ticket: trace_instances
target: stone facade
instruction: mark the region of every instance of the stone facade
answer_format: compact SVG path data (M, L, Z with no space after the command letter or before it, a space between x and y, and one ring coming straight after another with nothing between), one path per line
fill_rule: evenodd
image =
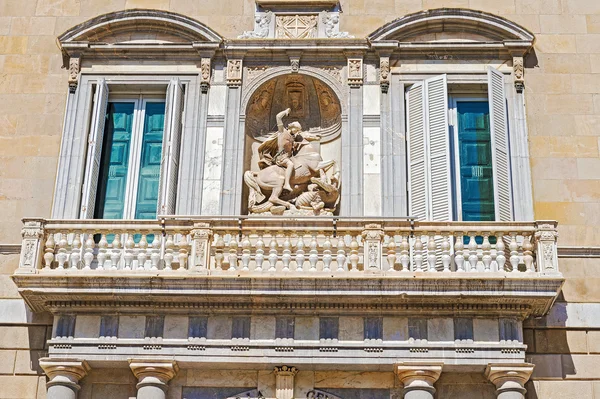
M215 395L225 398L248 391L249 397L281 398L328 397L384 398L434 394L441 398L468 398L519 397L525 386L529 398L600 398L600 293L599 287L600 143L600 4L595 0L379 0L374 2L341 0L336 11L313 20L292 21L255 15L256 4L264 3L263 10L288 10L286 1L86 0L0 0L0 220L4 221L0 230L0 398L44 398L50 389L58 390L48 397L129 398L141 389L150 397L199 398ZM494 56L489 63L511 77L507 87L517 87L511 95L512 127L519 126L526 145L512 165L519 165L520 187L531 190L531 208L525 205L518 220L558 220L558 260L565 280L562 291L545 317L527 317L517 328L521 332L491 361L481 362L477 372L467 373L434 363L421 363L424 349L412 344L402 348L418 361L364 367L332 369L325 365L293 364L283 355L278 366L298 367L298 371L219 364L219 357L243 355L250 346L257 356L286 347L285 342L254 348L254 341L275 339L275 317L267 312L251 317L249 337L230 342L235 317L244 315L232 311L208 317L206 338L220 340L226 349L213 348L201 340L187 343L187 334L178 335L178 328L191 322L183 312L163 310L165 336L160 339L145 338L148 312L125 310L118 319L119 337L135 340L136 350L124 353L130 364L119 369L97 368L99 359L71 358L72 348L82 348L80 353L113 350L111 339L99 341L101 319L98 313L78 314L72 338L60 336L61 321L46 311L33 313L20 295L12 274L28 262L19 258L23 217L64 218L79 217L79 208L63 203L67 197L60 184L61 141L70 121L65 115L69 93L84 90L91 75L118 71L164 73L165 64L146 59L122 66L115 60L99 66L88 63L76 47L63 46L62 54L55 39L78 24L107 13L142 7L178 13L207 25L206 39L220 41L212 31L233 43L226 54L209 45L183 50L178 59L197 59L195 64L171 68L189 76L183 83L197 88L195 107L206 111L186 114L188 126L206 125L206 145L187 141L202 156L198 174L185 175L190 191L181 200L182 214L221 215L242 207L241 171L249 150L232 142L245 130L241 121L252 92L240 90L264 84L266 76L275 77L299 71L325 81L340 100L343 142L329 150L350 159L363 159L343 184L342 212L347 216L406 216L406 182L395 175L392 151L401 116L384 117L399 103L381 101L382 92L401 98L402 77L439 73L467 74L480 67L470 57L466 63L449 51L428 53L424 61L413 57L408 46L394 53L384 42L367 49L364 38L403 15L442 7L453 7L484 11L518 24L536 36L532 50L524 54L517 49L505 60ZM364 341L363 314L339 316L339 342L319 342L319 318L309 311L296 314L294 339L318 342L305 351L315 358L331 351L360 351L368 364L378 346ZM300 56L286 47L267 64L257 61L261 55L243 54L235 39L244 34L249 41L275 36L279 30L286 39L295 34L311 39L346 40L354 47L331 50L330 64L316 66L314 54ZM489 342L500 342L502 310L482 318L470 309L462 314L472 321L474 344L453 358L457 364L473 350L489 350ZM393 311L382 316L383 342L404 341L423 325ZM428 341L454 346L454 313L450 312L425 322ZM166 361L160 352L175 358L179 345L184 350L213 351L217 360L205 368L190 367L185 361ZM423 31L418 40L447 39L449 33ZM391 251L374 240L381 254L401 257L401 245ZM195 226L194 239L200 249L208 230ZM333 1L297 1L302 7L327 7ZM222 161L222 150L236 147L238 157ZM450 35L453 39L478 40L477 34ZM53 314L68 314L54 297ZM510 350L517 351L516 364L506 365ZM204 262L198 254L192 265L200 272ZM519 319L531 314L531 309L508 315ZM44 247L39 246L36 259L43 265ZM183 159L183 165L196 165L195 159ZM539 316L548 310L538 303ZM306 242L307 263L311 241Z

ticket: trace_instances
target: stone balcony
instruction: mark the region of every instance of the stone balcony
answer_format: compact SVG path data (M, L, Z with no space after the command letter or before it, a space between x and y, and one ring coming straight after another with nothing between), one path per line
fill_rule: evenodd
M556 222L425 222L406 219L330 218L266 218L246 217L216 218L166 217L156 221L126 220L58 220L24 219L22 250L19 267L13 277L24 299L34 311L48 310L54 312L70 303L90 308L141 302L158 306L196 305L263 306L315 309L322 304L336 304L340 307L373 306L403 313L430 311L437 313L453 313L459 308L466 312L500 315L510 313L521 318L546 314L564 282L557 263Z

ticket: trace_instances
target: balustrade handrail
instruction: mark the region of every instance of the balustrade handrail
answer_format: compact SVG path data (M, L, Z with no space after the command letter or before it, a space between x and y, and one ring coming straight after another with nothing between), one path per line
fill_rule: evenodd
M67 270L71 272L117 270L170 272L191 270L207 274L231 271L256 272L365 272L383 273L432 271L457 272L537 272L545 274L558 274L556 242L558 224L554 221L510 222L454 222L421 221L408 217L401 218L307 217L296 218L284 217L225 216L211 217L183 216L164 216L154 220L86 220L24 219L22 251L18 274Z

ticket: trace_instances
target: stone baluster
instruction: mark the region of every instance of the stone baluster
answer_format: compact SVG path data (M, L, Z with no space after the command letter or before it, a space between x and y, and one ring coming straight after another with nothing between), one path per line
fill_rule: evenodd
M409 236L403 235L402 240L400 244L400 262L402 266L401 272L409 272L410 270L410 245L408 240Z
M290 270L289 267L291 260L291 243L288 235L285 235L285 238L283 244L282 262L283 266L282 270L283 272L287 272Z
M423 245L422 236L418 235L415 238L414 249L414 253L413 257L414 261L414 271L417 272L421 272L423 271L422 267L423 257Z
M278 399L294 399L294 378L298 371L297 368L288 366L278 366L280 367L275 367L274 372L276 376L275 397Z
M137 389L137 399L165 399L168 388L168 382L175 376L179 369L174 360L158 359L130 359L129 361L131 370L138 380Z
M43 255L44 261L44 269L46 270L50 270L55 257L54 253L56 244L55 245L54 235L53 233L49 233L46 241L45 244L44 257Z
M121 247L120 234L116 233L114 237L114 239L112 243L112 249L110 254L111 262L111 270L117 270L121 257Z
M262 267L264 260L264 242L261 234L260 236L259 234L256 244L255 265L256 263L255 270L259 272L262 271Z
M296 252L295 257L296 265L296 269L299 273L303 271L303 267L305 260L305 250L304 252L305 245L302 234L300 235L297 242L296 243Z
M276 271L276 266L278 259L278 254L277 250L278 244L275 236L271 236L271 240L269 244L269 256L268 254L269 267L268 271L272 272Z
M498 232L496 236L497 238L496 249L497 253L496 260L498 271L505 271L505 265L506 259L505 252L504 233L502 232Z
M137 261L138 261L137 270L142 271L145 269L145 265L147 258L147 252L148 246L147 237L145 233L142 233L141 236L140 240L138 244L138 248Z
M151 270L155 271L158 270L160 261L161 253L160 255L161 249L161 237L163 236L155 232L151 246L151 253L150 257L151 265Z
M441 248L442 252L441 259L443 267L443 271L446 272L450 272L450 265L451 261L450 250L450 245L449 238L447 233L444 233L442 240Z
M168 271L172 271L172 263L174 259L174 245L175 247L173 236L172 234L168 234L165 243L165 253L164 257L165 263L165 267L164 269ZM221 255L222 255L222 251L221 250Z
M229 242L229 254L228 258L229 268L228 270L234 272L237 270L238 262L238 250L239 246L238 244L237 237L235 234L231 234L231 238Z
M63 232L60 239L58 243L58 252L57 257L58 265L58 269L64 269L68 257L67 252L67 246L68 244L67 239L67 235Z
M491 245L489 241L489 234L484 232L484 236L482 246L482 261L484 265L484 272L490 272L491 270L491 264L492 260L491 253Z
M456 265L456 272L465 272L464 263L465 259L464 256L464 252L463 233L459 231L456 234L456 242L454 246L454 261Z
M330 266L333 258L332 259L332 254L331 247L332 249L332 244L329 236L326 236L323 245L323 271L326 272L330 272L331 270Z
M77 270L78 268L79 262L81 258L81 245L80 234L76 232L74 235L73 240L71 245L70 268L72 270Z
M133 234L129 233L128 235L127 233L127 238L125 244L125 255L124 253L125 265L124 270L132 270L132 264L134 256L133 252L134 252L135 243L133 239Z
M353 235L352 238L350 245L350 254L351 272L358 272L359 252L359 244L357 240L356 236Z
M478 245L476 241L476 234L472 233L469 237L469 241L468 248L469 252L467 268L467 272L477 272L478 256Z
M436 391L433 384L438 380L441 374L443 363L406 362L395 365L395 372L404 386L404 399L433 399Z
M337 272L342 272L346 271L345 266L347 258L346 255L346 246L344 236L340 236L339 238L338 236L337 249L337 254L336 258L337 264Z
M102 233L98 245L98 250L97 259L98 263L97 270L104 270L105 268L105 264L108 257L108 242L106 236L106 234Z
M309 259L310 267L309 271L313 272L317 270L318 254L318 243L316 237L316 235L313 235L310 244Z
M492 245L490 240L491 251L490 254L491 258L491 262L490 271L494 272L498 272L497 265L497 245ZM492 233L491 237L495 237L495 233Z
M435 240L435 234L430 232L427 247L428 272L436 272L436 250L437 248Z
M511 241L509 245L510 255L510 261L512 268L512 272L517 273L519 272L518 268L519 260L518 246L516 238L516 233L512 232L514 233L511 233Z
M387 253L388 271L391 272L395 272L396 256L396 248L395 237L396 236L393 235L389 236L389 241L387 245Z
M529 380L534 368L534 364L525 363L517 364L513 363L501 364L489 364L486 369L485 374L486 378L496 386L496 394L498 399L524 399L526 391L524 385Z
M42 358L38 360L40 366L48 377L46 399L77 399L78 393L80 389L79 381L85 377L90 370L89 366L85 360L75 359L51 358Z
M525 265L525 270L529 272L535 272L535 270L533 260L533 246L530 240L530 236L528 236L524 238L523 249L523 261Z
M93 238L93 233L88 233L84 245L84 254L83 256L84 266L83 270L87 270L85 271L91 270L91 263L93 262L94 256L94 252L95 244Z
M536 255L537 271L544 274L561 274L558 267L557 246L558 231L557 228L557 222L553 221L541 221L536 223L535 241L536 243Z
M249 265L251 258L251 243L249 238L248 235L244 235L243 239L242 240L242 254L241 258L242 262L242 271L249 271Z
M178 271L183 272L187 270L187 266L189 255L189 244L187 238L187 234L182 233L178 245L178 260L179 266ZM237 253L237 246L236 251Z

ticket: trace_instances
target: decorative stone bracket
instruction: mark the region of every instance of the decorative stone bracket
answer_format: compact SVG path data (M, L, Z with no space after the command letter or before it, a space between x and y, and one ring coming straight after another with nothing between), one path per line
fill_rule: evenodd
M68 76L69 92L73 93L76 91L81 68L81 54L73 54L69 59L69 78Z

